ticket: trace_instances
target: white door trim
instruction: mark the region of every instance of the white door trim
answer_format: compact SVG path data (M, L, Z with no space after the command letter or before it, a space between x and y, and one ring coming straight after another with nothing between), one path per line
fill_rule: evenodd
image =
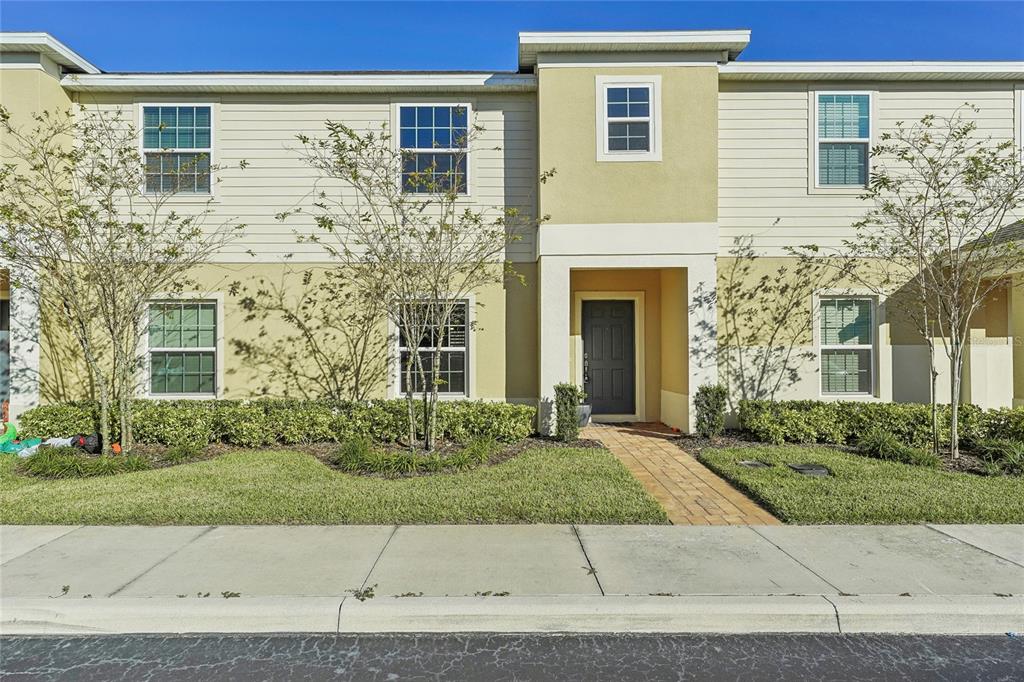
M634 302L634 324L635 400L636 412L632 414L614 414L592 415L593 422L612 422L647 421L646 412L645 341L645 291L639 291L574 291L573 296L574 315L572 332L582 336L582 305L584 300L626 300Z

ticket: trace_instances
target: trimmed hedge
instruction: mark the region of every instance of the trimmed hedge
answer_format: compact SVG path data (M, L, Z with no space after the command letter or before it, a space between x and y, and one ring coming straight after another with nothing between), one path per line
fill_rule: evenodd
M404 441L407 430L407 405L402 399L366 402L306 401L283 399L261 399L252 401L138 400L132 402L134 435L136 442L200 448L210 443L219 442L245 447L322 442L344 442L353 438L363 437L382 442ZM464 443L481 437L507 443L519 441L532 434L536 410L533 406L477 401L451 401L438 404L437 424L439 435ZM25 412L19 419L19 432L24 437L59 437L98 431L98 407L94 402L85 401L41 406ZM118 414L115 408L111 417L112 438L119 439Z
M931 439L931 408L928 404L903 403L792 401L744 400L739 403L739 426L758 440L772 444L797 443L855 444L861 436L876 428L889 432L903 443L915 448L928 447ZM1000 439L1024 441L1024 408L1006 408L985 411L974 405L962 404L960 408L960 443L969 446L986 439ZM947 441L950 411L948 406L939 406L940 438Z

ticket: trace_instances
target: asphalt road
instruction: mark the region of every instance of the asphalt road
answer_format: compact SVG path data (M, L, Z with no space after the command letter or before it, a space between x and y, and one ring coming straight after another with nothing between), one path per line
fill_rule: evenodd
M1024 639L1005 636L979 637L863 635L662 635L618 634L579 635L437 634L408 635L279 635L9 637L0 639L0 680L126 680L152 682L164 680L605 680L957 680L1024 680Z

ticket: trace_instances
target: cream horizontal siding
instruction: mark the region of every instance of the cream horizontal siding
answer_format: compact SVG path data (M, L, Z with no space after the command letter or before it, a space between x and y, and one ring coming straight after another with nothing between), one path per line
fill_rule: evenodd
M297 244L295 232L308 233L313 225L309 216L294 216L283 222L274 219L276 214L299 207L307 211L313 210L315 173L301 161L299 136L324 137L326 120L342 122L362 132L380 131L391 124L393 103L470 103L475 122L484 128L470 155L470 195L467 204L482 208L515 207L526 214L535 213L537 178L536 145L536 103L533 94L484 94L422 97L394 95L285 94L277 95L234 94L177 96L135 94L127 95L80 95L82 104L108 111L123 109L126 120L137 123L138 103L211 104L214 109L214 162L222 167L215 184L212 214L206 221L212 225L229 218L245 223L244 237L222 251L219 262L273 262L291 253L297 261L312 262L325 260L322 249L313 244ZM535 230L527 230L522 239L509 246L510 259L533 261ZM172 200L176 208L184 212L203 206L202 200L178 196ZM243 160L248 164L244 171L238 167Z
M981 109L976 118L979 134L1002 139L1014 139L1015 101L1013 82L846 83L812 84L798 82L764 83L725 81L720 84L719 117L719 208L720 244L723 252L729 249L737 237L752 235L756 247L768 253L777 253L786 247L812 243L825 247L837 247L853 234L851 225L862 217L867 207L854 193L813 190L813 157L809 127L813 119L808 96L809 89L872 91L876 94L873 125L876 142L880 133L900 121L915 122L928 113L948 115L968 102Z

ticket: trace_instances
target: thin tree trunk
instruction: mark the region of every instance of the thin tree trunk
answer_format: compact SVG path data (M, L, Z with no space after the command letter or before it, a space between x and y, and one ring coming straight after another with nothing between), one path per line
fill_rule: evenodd
M931 415L931 436L933 453L938 454L940 449L939 427L937 403L937 384L938 372L934 366L935 356L934 340L930 339L927 341L928 349L930 380L929 392Z
M959 426L958 421L959 415L960 392L962 379L961 374L961 366L962 348L959 340L952 340L952 351L950 355L951 385L950 441L950 452L953 459L959 459Z

